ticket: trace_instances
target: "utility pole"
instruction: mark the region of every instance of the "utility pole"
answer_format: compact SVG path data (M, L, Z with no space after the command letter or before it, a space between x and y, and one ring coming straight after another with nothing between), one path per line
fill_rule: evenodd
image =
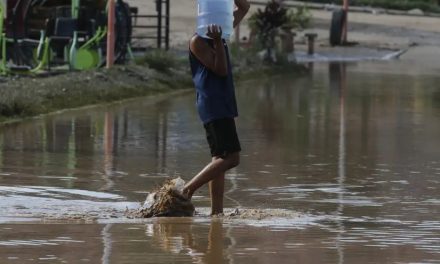
M113 0L109 0L108 3L108 11L107 42L107 49L106 66L107 68L111 68L113 66L114 62L115 36L115 1Z

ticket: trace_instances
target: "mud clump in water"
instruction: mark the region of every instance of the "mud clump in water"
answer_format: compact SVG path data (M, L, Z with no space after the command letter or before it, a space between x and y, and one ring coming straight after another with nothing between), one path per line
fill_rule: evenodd
M287 210L277 209L240 209L242 210L235 209L235 211L231 213L226 215L225 218L230 219L244 219L261 220L271 218L284 218L291 217L295 214L293 212L285 211Z
M182 190L185 183L181 178L177 178L172 180L166 180L163 184L158 190L154 191L148 195L146 200L142 208L141 208L135 213L134 217L150 218L151 217L176 217L193 216L194 214L195 208L191 201L182 195Z

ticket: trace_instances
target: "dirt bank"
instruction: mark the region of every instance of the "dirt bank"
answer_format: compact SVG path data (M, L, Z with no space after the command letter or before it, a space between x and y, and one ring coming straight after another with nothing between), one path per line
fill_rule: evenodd
M144 66L136 65L116 66L110 70L100 69L92 71L72 72L50 76L28 77L10 77L2 79L0 86L0 121L10 120L16 118L21 118L51 112L56 110L114 101L135 97L161 93L191 87L191 79L185 70L172 69L168 72L159 72Z

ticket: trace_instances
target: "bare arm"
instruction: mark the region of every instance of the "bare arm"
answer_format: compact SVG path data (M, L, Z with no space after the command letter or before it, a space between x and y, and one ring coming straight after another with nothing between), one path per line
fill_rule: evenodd
M236 6L236 8L233 14L234 15L234 19L233 26L234 28L240 23L247 13L249 11L250 5L248 2L248 0L234 0L234 2Z
M203 65L209 69L216 74L223 77L227 76L228 72L227 62L225 49L221 37L221 28L216 25L209 25L207 36L213 39L213 48L210 47L201 37L196 35L191 39L190 43L190 47L191 51Z

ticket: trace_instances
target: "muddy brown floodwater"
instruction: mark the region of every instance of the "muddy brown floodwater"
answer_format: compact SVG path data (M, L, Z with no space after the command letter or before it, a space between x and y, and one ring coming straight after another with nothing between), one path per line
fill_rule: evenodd
M237 121L243 149L241 165L227 175L225 204L231 216L211 219L207 216L209 201L206 187L193 197L197 212L194 218L130 219L124 216L125 209L136 209L150 190L167 178L180 176L187 181L209 160L207 144L194 108L194 96L191 91L179 95L136 100L125 103L51 115L0 127L0 263L298 263L440 263L440 78L433 73L400 70L412 66L401 62L365 62L357 64L315 64L310 75L294 79L286 75L243 82L236 88L241 117ZM236 207L241 214L235 216Z

